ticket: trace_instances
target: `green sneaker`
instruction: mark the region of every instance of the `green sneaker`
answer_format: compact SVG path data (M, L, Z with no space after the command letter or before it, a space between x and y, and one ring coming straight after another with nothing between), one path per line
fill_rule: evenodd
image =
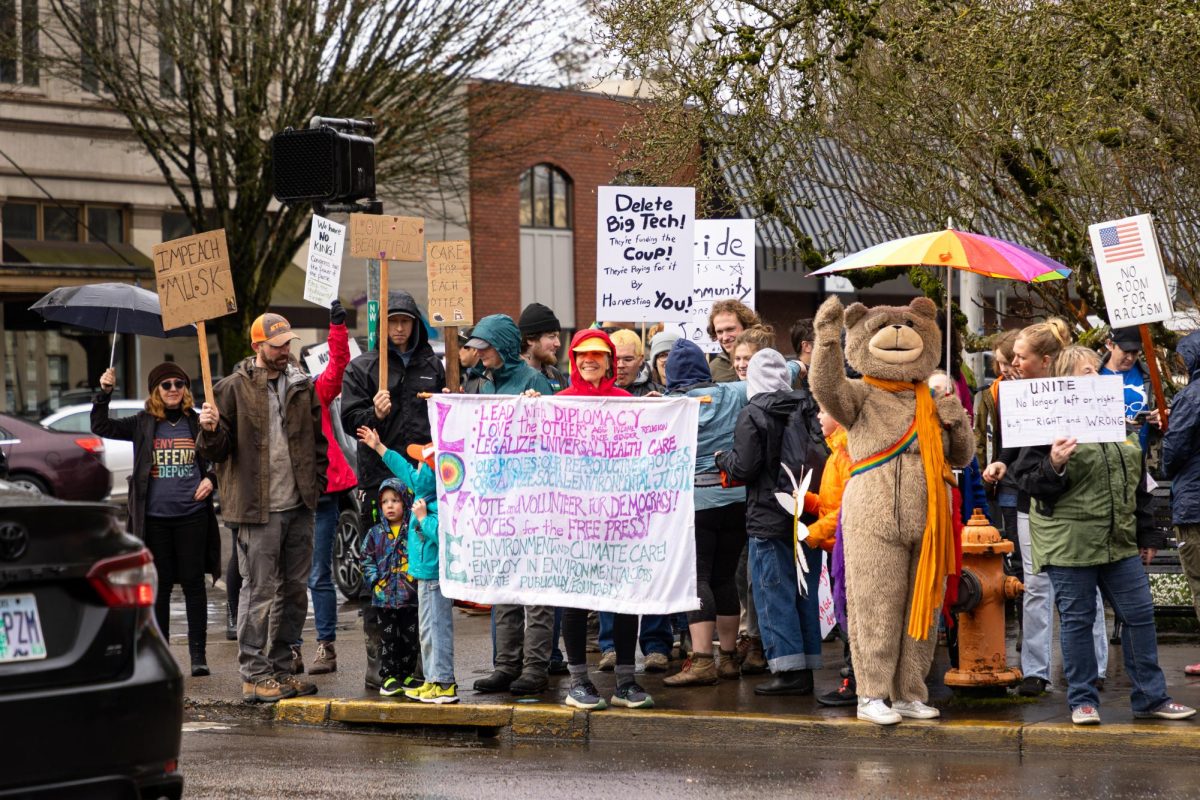
M413 701L421 700L421 696L428 692L434 684L427 682L413 688L408 688L404 690L405 697Z
M451 704L459 702L459 698L456 685L452 683L445 687L437 683L428 683L426 691L414 698L420 702L424 703L439 704Z
M380 696L391 697L400 694L404 689L403 684L394 677L388 677L383 682L379 690Z

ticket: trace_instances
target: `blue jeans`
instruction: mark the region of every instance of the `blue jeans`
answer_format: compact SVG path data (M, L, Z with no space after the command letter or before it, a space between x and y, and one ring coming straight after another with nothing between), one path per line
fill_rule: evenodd
M315 519L312 563L307 584L312 596L314 622L318 641L331 642L336 641L337 605L337 594L332 578L332 564L333 544L338 517L338 500L336 495L324 494L319 498Z
M818 594L821 565L821 553L819 549L803 547L805 560L809 568L806 582L807 596L801 598L797 583L797 566L789 539L768 539L751 536L749 540L749 566L754 598L765 655L772 673L823 668Z
M639 642L643 655L658 653L669 657L673 644L673 636L670 615L642 615L640 619ZM598 644L602 653L614 651L613 624L614 613L608 612L599 612L599 625Z
M455 682L454 663L453 601L441 594L439 580L418 580L418 607L420 644L423 672L426 681L451 684Z
M1096 611L1095 595L1097 586L1122 626L1122 654L1127 674L1132 682L1131 705L1135 713L1152 711L1168 701L1165 678L1157 660L1157 647L1152 600L1147 576L1138 555L1117 562L1091 567L1045 566L1052 584L1061 622L1061 642L1069 705L1073 709L1084 705L1099 706L1099 694L1091 682L1097 677L1097 664L1093 644L1092 628Z

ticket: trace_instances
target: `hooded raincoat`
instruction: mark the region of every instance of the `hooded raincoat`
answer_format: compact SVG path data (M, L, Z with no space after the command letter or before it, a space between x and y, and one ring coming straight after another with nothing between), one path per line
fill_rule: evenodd
M555 394L555 388L546 376L527 364L521 356L521 338L519 329L514 321L506 315L489 315L481 320L471 331L471 337L485 340L494 347L502 360L501 366L493 369L486 369L479 390L479 394L516 395L531 389L545 395Z

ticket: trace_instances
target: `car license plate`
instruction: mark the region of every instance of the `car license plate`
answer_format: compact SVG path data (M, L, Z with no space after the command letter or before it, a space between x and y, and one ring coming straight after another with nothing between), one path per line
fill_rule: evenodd
M0 664L11 662L43 659L48 657L37 608L36 598L31 594L18 594L16 595L0 595Z

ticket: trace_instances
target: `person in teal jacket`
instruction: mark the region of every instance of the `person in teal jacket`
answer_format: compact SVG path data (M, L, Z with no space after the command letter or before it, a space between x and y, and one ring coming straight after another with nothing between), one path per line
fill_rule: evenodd
M440 704L455 703L459 700L453 666L454 653L452 601L441 593L439 577L439 533L432 445L410 445L408 452L417 463L415 469L403 455L384 446L373 428L363 427L357 430L359 440L379 455L385 466L411 489L414 497L407 535L408 574L417 584L420 647L425 681L419 686L407 688L404 693L410 699L425 703Z
M484 378L479 388L479 394L516 395L532 390L544 395L554 395L555 389L546 376L529 366L521 356L521 334L516 324L508 315L497 315L485 316L473 329L466 346L478 350L481 363L485 369Z

